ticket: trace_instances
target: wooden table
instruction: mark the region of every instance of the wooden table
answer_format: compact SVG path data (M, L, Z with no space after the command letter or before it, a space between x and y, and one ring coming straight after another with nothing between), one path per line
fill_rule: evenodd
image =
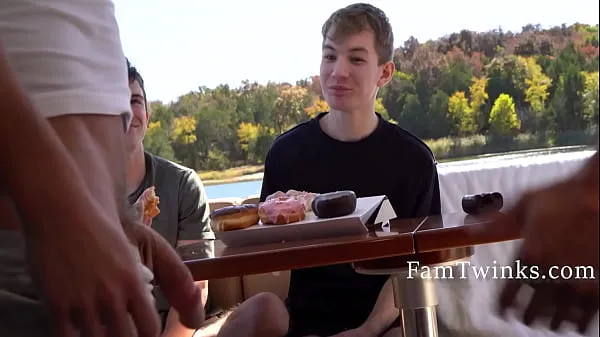
M470 216L463 213L455 213L438 216L391 220L387 226L372 226L367 234L297 242L290 242L238 248L226 248L218 239L215 244L215 256L211 258L198 258L200 246L192 245L179 248L180 255L190 270L196 281L303 268L341 263L353 263L357 272L367 274L387 274L392 278L396 305L400 309L405 337L424 337L437 336L437 325L435 313L437 302L434 280L415 274L407 277L410 272L409 261L416 261L422 266L452 265L473 255L475 245L518 239L519 232L507 232L498 237L482 232L476 232L468 229L484 225L490 216Z

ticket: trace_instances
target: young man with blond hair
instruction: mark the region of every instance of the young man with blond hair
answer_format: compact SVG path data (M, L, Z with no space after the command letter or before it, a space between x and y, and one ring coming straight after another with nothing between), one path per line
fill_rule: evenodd
M324 97L330 107L330 112L325 112L279 136L270 149L266 158L261 201L274 192L292 189L320 193L352 189L358 197L387 195L399 219L440 213L440 195L435 159L428 147L416 137L400 127L383 119L374 109L377 92L391 80L395 70L393 60L393 35L391 26L384 12L369 4L353 4L334 12L324 25L322 31L323 37L320 79ZM289 322L287 336L296 337L311 335L324 336L381 336L402 333L394 327L399 323L398 310L395 306L391 281L388 276L370 276L356 273L350 263L292 271L289 292L286 304L290 319L283 322L269 321L280 326Z

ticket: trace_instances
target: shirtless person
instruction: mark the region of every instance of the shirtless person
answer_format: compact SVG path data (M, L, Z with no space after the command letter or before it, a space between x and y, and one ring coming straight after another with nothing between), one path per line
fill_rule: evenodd
M159 322L147 289L152 273L141 267L135 246L144 245L154 260L154 270L158 283L169 289L169 301L182 313L181 320L189 327L199 327L202 322L200 294L192 282L190 273L182 264L168 244L152 231L133 224L126 217L123 138L125 129L131 118L125 64L112 2L107 0L85 1L3 0L0 4L0 92L4 107L0 129L0 208L2 214L0 225L0 330L4 336L49 336L57 329L60 336L90 335L131 336L158 336ZM25 258L25 248L29 259L29 269ZM122 229L128 230L129 239Z

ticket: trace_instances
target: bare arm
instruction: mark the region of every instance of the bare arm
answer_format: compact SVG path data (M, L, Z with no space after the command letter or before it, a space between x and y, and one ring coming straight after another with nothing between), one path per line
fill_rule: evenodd
M379 336L383 334L383 332L387 330L398 316L399 312L395 305L392 281L390 277L388 279L382 288L372 311L368 318L360 328L366 331L368 336Z
M388 328L398 316L399 312L395 305L392 281L390 277L380 292L374 307L369 317L362 326L370 335L379 336ZM413 217L420 216L436 215L441 213L441 202L439 186L439 180L435 162L432 160L429 167L423 172L429 172L423 175L423 179L420 185L422 189L419 193L417 199L417 203L412 213Z
M174 308L170 308L162 337L192 337L196 329L190 329L181 324L178 312ZM193 282L195 285L200 290L201 294L202 307L205 309L208 297L208 287L209 285L207 280ZM177 247L203 242L211 246L213 245L212 240L179 240L177 243Z
M179 313L174 308L170 308L167 317L167 321L165 324L165 329L163 333L163 337L191 337L194 333L196 329L190 329L181 324L179 317ZM208 300L208 281L204 280L205 281L195 281L194 285L200 290L202 298L202 307L206 309L206 303ZM179 240L177 243L177 247L203 242L206 246L208 251L212 253L214 244L213 240Z
M69 335L73 329L85 331L91 334L98 331L103 323L110 322L110 336L156 336L159 330L158 319L133 252L131 239L126 236L122 227L125 214L124 162L122 144L124 130L122 117L112 115L65 115L53 118L49 122L38 114L20 87L6 61L0 52L0 91L6 109L0 129L0 186L7 189L8 199L0 195L3 204L14 202L20 212L20 219L12 219L20 225L27 237L30 267L61 336ZM157 282L172 289L166 295L172 305L186 313L180 317L186 326L199 327L203 319L199 293L191 281L191 275L165 241L159 241L154 252L158 270ZM98 311L107 314L102 323L98 321ZM137 333L130 331L132 327L128 313L133 320ZM76 312L82 319L72 320Z
M196 172L191 171L181 180L180 185L179 214L178 233L179 239L176 244L178 248L190 244L203 244L205 257L210 257L214 256L214 235L210 226L208 201L205 190L201 181ZM170 308L165 326L163 337L190 337L194 334L194 330L187 328L180 323L178 312L174 308ZM208 280L194 282L195 286L201 291L201 303L202 309L206 307L208 296Z
M3 114L3 121L0 125L0 144L5 145L0 148L0 155L3 159L0 165L0 172L12 198L22 211L29 207L39 210L46 209L52 212L60 212L72 213L74 208L81 210L83 200L90 198L89 192L104 204L100 205L116 225L120 224L118 215L123 206L124 190L122 185L123 163L120 141L123 134L123 124L121 117L94 115L79 116L75 115L53 118L50 123L35 113L27 98L23 94L5 62L0 62L0 86L3 97L4 105L13 111ZM32 230L29 224L37 224L35 217L42 216L42 212L23 212L29 219L24 222L25 230ZM37 189L38 194L31 194L27 186ZM51 197L41 198L40 193L50 193Z
M31 270L61 336L67 335L73 329L91 332L100 328L96 312L111 313L105 318L111 321L114 335L129 335L132 327L125 314L130 311L140 337L154 335L158 329L158 322L132 253L131 247L121 227L120 214L124 195L120 190L120 147L114 146L119 139L100 143L105 138L114 135L112 128L118 124L122 135L123 129L119 117L89 116L68 116L56 118L50 123L37 113L17 81L4 56L0 52L0 90L6 111L0 124L0 154L3 158L0 165L0 176L10 198L20 213L19 223L26 236ZM76 312L84 319L75 321L72 316ZM114 168L108 165L114 159ZM136 302L128 308L129 301Z

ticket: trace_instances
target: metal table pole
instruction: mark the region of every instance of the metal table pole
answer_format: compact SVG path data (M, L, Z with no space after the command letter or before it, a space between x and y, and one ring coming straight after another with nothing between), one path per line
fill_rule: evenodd
M374 275L390 275L393 287L395 304L399 311L403 335L402 337L438 337L438 327L436 315L436 309L438 302L436 291L435 278L423 278L420 273L410 273L407 267L395 269L368 269L354 268L358 273ZM431 268L439 266L456 266L457 262L462 261L467 261L471 258L467 258L427 266Z

